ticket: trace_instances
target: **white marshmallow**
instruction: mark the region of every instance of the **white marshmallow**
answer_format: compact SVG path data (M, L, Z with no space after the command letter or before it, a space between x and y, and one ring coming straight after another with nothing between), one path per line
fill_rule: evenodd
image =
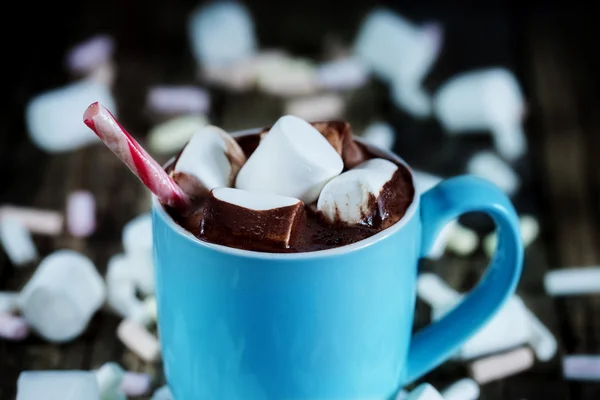
M155 86L149 90L147 98L147 104L149 109L154 112L169 114L206 114L210 107L210 96L207 91L198 87L190 86Z
M97 381L93 372L85 371L24 371L19 376L17 383L17 400L101 400Z
M529 345L533 350L538 360L545 362L551 360L557 352L558 344L554 336L542 322L527 308L523 305L524 312L529 323L530 330Z
M423 255L428 258L436 260L441 258L444 254L447 247L448 241L452 234L458 224L458 220L454 220L445 225L438 234L431 248L427 254Z
M480 389L478 383L472 379L466 378L458 381L454 383L442 391L441 393L444 400L478 400L480 393Z
M251 191L277 194L300 199L306 204L310 204L318 198L321 191L327 182L342 172L344 165L341 157L320 132L305 121L299 118L289 115L280 118L262 140L257 148L240 170L236 182L236 188Z
M155 282L154 281L154 268L152 247L153 243L152 238L152 218L151 213L144 213L129 221L124 227L122 233L122 243L129 262L132 273L134 283L145 295L154 293Z
M9 313L17 309L17 301L19 293L17 292L0 291L0 313Z
M477 248L479 244L479 236L475 232L459 223L451 224L452 228L450 233L447 238L446 247L456 254L463 256L467 256L473 253Z
M61 213L55 211L43 210L8 205L4 206L0 207L0 220L4 217L13 217L19 220L32 234L57 235L62 231L63 223L63 217Z
M513 160L525 154L527 146L522 126L522 121L524 116L525 104L522 92L517 81L512 72L503 68L493 68L461 74L451 79L438 90L434 98L434 106L435 112L445 130L450 134L458 134L482 131L492 132L498 152L508 160Z
M247 9L240 3L236 1L209 3L200 7L192 13L189 23L189 33L192 52L198 64L207 67L220 67L237 62L253 55L256 51L257 43L255 36L253 20Z
M315 64L308 60L298 58L294 58L284 55L285 56L275 57L263 61L254 66L254 72L256 75L256 83L259 90L272 95L281 96L292 96L305 95L313 93L317 90L317 74Z
M145 308L147 315L151 318L152 322L157 320L157 304L156 297L151 295L144 299L143 304Z
M559 270L555 270L547 272L544 278L544 286L547 293L552 296L582 295L600 293L600 267L582 267L580 268L570 268Z
M153 127L148 134L148 144L151 151L158 154L171 154L181 150L197 131L206 126L208 122L206 117L198 115L186 115L174 118Z
M161 387L154 392L152 397L151 400L173 400L173 396L169 388L166 385Z
M430 95L424 90L418 87L408 86L404 84L401 81L397 80L392 82L390 90L390 94L391 100L395 106L409 113L415 117L421 119L430 115L432 107Z
M125 372L117 363L109 362L104 364L94 372L98 384L101 400L115 400L119 393L121 383Z
M77 237L86 237L92 234L96 227L96 205L95 198L91 192L87 191L75 191L68 196L67 201L67 226L70 233Z
M316 74L317 85L322 88L327 89L340 90L353 89L364 85L369 77L369 72L364 63L356 58L345 58L328 62L320 65L317 69Z
M411 391L406 398L406 400L445 400L442 396L433 386L428 383L423 383Z
M480 385L520 373L532 367L535 361L532 351L526 347L522 347L517 349L504 353L477 360L470 365L471 375Z
M507 194L510 196L514 194L519 188L520 184L520 178L512 169L512 168L496 155L490 152L485 151L474 155L469 161L467 167L468 173L490 181L496 185Z
M536 218L530 215L523 215L519 217L520 232L524 248L528 247L539 235L540 229L539 224ZM493 231L484 238L483 247L486 254L490 257L494 254L497 244L497 235L495 231Z
M160 346L157 338L149 332L141 325L134 321L125 318L119 325L117 329L117 336L123 343L127 347L136 354L143 360L147 362L153 362L158 360L160 356Z
M107 298L109 306L121 316L127 318L134 320L143 325L147 325L151 323L153 319L147 308L136 296L134 278L133 263L123 254L118 254L110 258L108 263L106 280L107 282Z
M396 164L384 159L371 159L336 177L327 183L321 192L317 205L318 210L329 220L333 222L339 218L340 221L350 225L359 223L367 216L374 212L369 206L369 201L371 196L378 198L385 184L390 181L398 168Z
M25 319L11 314L0 311L0 338L16 341L22 340L26 338L29 334L29 326Z
M34 242L29 231L23 223L15 217L7 216L0 216L0 241L4 250L8 256L12 264L16 266L21 266L35 261L38 257L38 253Z
M183 173L195 178L201 186L209 191L216 187L231 187L238 172L246 160L245 155L235 140L226 132L216 126L206 126L196 132L185 147L175 165L174 175L177 179L177 173ZM185 192L191 192L184 187Z
M569 355L564 357L562 363L563 375L567 380L586 381L600 381L600 355L582 355Z
M19 306L22 311L23 315L35 330L46 339L52 342L63 342L73 339L84 331L93 315L103 305L105 298L105 286L92 261L83 255L71 250L59 250L46 257L40 264L35 273L20 293L19 300Z
M396 135L394 130L389 124L382 122L378 122L374 123L371 123L364 131L361 137L365 140L370 144L380 149L389 150L393 147L395 140Z
M149 392L152 385L152 379L150 375L145 373L126 371L121 382L120 388L121 392L122 392L128 396L140 396L144 395Z
M107 86L91 80L82 80L61 88L46 92L30 100L26 107L26 119L29 135L34 144L43 150L52 153L71 151L93 143L101 143L98 138L82 121L82 116L87 106L94 102L101 103L117 117L115 102Z
M308 121L320 121L340 119L344 113L345 105L344 101L341 96L334 94L324 94L326 95L321 95L290 100L285 106L285 114L293 115Z
M100 66L109 62L113 54L115 45L113 38L107 35L96 35L74 46L68 53L66 59L68 68L74 73L81 74L88 74L95 70Z

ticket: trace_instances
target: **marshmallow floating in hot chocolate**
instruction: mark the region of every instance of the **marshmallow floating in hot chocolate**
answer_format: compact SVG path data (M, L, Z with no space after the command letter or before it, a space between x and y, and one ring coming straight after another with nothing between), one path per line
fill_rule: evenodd
M293 230L302 215L304 205L299 199L273 194L247 191L229 188L216 188L211 191L204 207L202 229L202 235L212 242L229 245L241 244L259 246L273 246L284 248L289 246Z
M318 199L322 188L333 178L341 173L344 167L344 163L341 157L325 138L315 128L305 121L295 116L288 115L280 118L264 137L257 148L240 170L235 184L236 188L251 191L276 194L297 198L308 204Z
M317 205L318 210L331 222L339 221L349 225L356 224L365 224L370 226L374 224L375 219L386 219L388 212L382 194L387 183L391 181L394 173L398 170L398 166L390 161L378 158L369 160L331 180L323 189L319 197Z
M246 160L245 155L235 140L227 133L221 129L214 126L206 126L195 133L177 160L173 173L174 181L188 194L194 196L202 196L215 187L227 187L232 185L239 170Z

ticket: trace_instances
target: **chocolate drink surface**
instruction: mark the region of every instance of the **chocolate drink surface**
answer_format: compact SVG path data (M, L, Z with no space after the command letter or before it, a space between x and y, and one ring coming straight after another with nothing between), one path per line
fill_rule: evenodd
M288 253L307 252L330 249L361 241L391 226L400 220L413 200L415 193L411 175L408 169L377 149L354 141L349 124L339 121L311 123L323 135L343 159L343 173L337 177L352 177L353 173L365 175L365 167L384 164L391 172L379 185L377 196L370 194L364 199L362 208L349 212L356 217L349 224L345 204L340 208L323 206L325 193L328 189L343 199L344 193L335 193L335 184L322 190L321 199L307 203L287 197L275 210L253 211L221 201L235 195L235 189L218 188L211 191L198 191L194 210L188 215L180 215L176 210L166 207L173 220L201 240L212 243L246 250L277 253ZM271 128L244 135L235 138L247 159L251 157ZM181 153L166 169L171 175ZM353 186L361 187L362 183Z

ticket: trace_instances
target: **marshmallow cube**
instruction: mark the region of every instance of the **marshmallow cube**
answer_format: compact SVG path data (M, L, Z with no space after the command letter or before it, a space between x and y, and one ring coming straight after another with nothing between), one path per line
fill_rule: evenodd
M70 50L67 55L67 66L72 73L81 74L88 74L100 67L100 66L109 62L114 51L114 41L109 35L97 35L83 42L79 43Z
M26 107L26 121L29 135L34 144L46 152L55 153L70 151L95 143L100 143L98 138L82 121L82 115L88 105L94 102L99 102L112 111L115 116L116 104L107 86L91 80L83 80L64 87L46 92L30 100Z
M302 119L289 115L280 118L264 137L257 148L238 173L235 188L251 191L276 194L301 199L304 203L309 204L316 200L324 186L333 178L342 172L344 165L341 157L319 131Z
M523 215L519 217L520 232L524 248L528 247L539 236L540 228L539 224L536 218L530 215ZM496 249L497 243L497 235L495 231L493 231L484 238L483 245L484 250L488 257L492 256Z
M0 291L0 313L9 313L17 309L17 302L19 294L18 292Z
M547 273L544 278L544 286L547 293L552 296L580 295L600 293L600 267L583 267L581 268L570 268L559 270L554 270Z
M91 192L87 191L75 191L68 196L67 203L67 226L69 231L73 236L80 237L85 237L89 236L95 231L96 225L96 205L95 198Z
M381 122L377 122L369 125L362 134L362 138L372 145L380 149L387 150L391 150L394 144L396 135L394 130L389 124Z
M459 223L451 224L452 228L446 243L446 247L453 252L459 255L466 256L472 254L477 248L479 244L479 236L473 231L465 227Z
M317 73L315 65L308 60L293 58L284 55L270 57L255 64L254 71L258 89L268 94L279 96L292 96L305 95L313 93L317 90Z
M415 187L415 191L419 194L422 194L435 186L441 182L443 178L426 172L417 170L413 170L412 173L413 179L413 183Z
M114 400L120 388L120 386L124 376L124 370L116 363L110 362L102 365L99 369L95 371L95 375L99 388L101 400Z
M38 253L35 244L29 231L25 225L21 221L14 217L8 216L0 216L0 241L4 250L13 265L20 266L33 262L38 258Z
M480 152L472 157L469 161L467 167L468 173L482 178L488 180L496 185L508 195L511 196L520 188L520 177L514 172L512 168L496 155L490 152Z
M16 341L25 339L29 334L29 326L25 319L11 314L0 311L0 338Z
M131 265L132 274L134 282L139 289L146 295L154 293L155 284L154 279L154 268L152 248L153 244L152 239L152 217L150 213L144 213L129 221L124 227L122 233L122 243L127 257Z
M200 88L192 86L155 86L148 91L147 104L150 110L154 112L168 114L206 114L210 107L210 96L208 92Z
M157 338L143 327L143 326L134 321L125 318L119 325L117 329L117 335L124 345L146 362L154 362L158 360L160 356L160 346Z
M308 121L316 121L340 119L344 113L345 103L341 96L334 94L326 94L322 95L302 98L290 100L285 106L285 114L293 115Z
M128 396L140 396L144 395L150 391L152 384L152 379L150 375L145 373L126 371L121 382L120 388L121 392L122 392Z
M207 121L206 117L199 115L185 115L170 119L153 127L148 134L148 144L151 151L158 154L172 154L181 150L197 131L207 125Z
M358 58L349 58L331 61L320 65L317 69L316 74L317 85L323 89L340 90L353 89L364 85L369 77L369 72L364 63L357 59Z
M564 357L562 365L564 377L569 380L584 381L593 381L600 382L600 356L596 355L569 355Z
M478 400L480 393L480 389L478 383L472 379L466 378L458 381L443 390L441 393L444 400Z
M28 208L9 205L0 207L0 220L4 217L11 217L19 220L32 234L40 234L53 236L58 234L62 231L64 218L61 213L53 211Z
M20 374L17 383L17 400L101 400L97 381L93 372L83 371L25 371Z
M535 361L534 355L530 349L526 347L522 347L517 349L504 353L477 360L472 363L469 368L472 376L480 385L520 373L532 367Z
M84 331L88 323L94 314L104 303L106 292L104 283L91 260L81 254L71 250L59 250L46 257L40 264L33 276L20 293L18 303L24 317L35 330L43 337L52 342L64 342L73 339Z

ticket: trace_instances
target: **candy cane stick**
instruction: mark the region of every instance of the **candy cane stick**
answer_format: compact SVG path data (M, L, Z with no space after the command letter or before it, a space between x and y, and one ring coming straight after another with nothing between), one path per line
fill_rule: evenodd
M88 107L83 116L84 123L97 134L106 146L126 164L129 168L159 199L164 204L184 211L189 206L190 199L165 171L139 144L119 123L107 109L96 101Z

